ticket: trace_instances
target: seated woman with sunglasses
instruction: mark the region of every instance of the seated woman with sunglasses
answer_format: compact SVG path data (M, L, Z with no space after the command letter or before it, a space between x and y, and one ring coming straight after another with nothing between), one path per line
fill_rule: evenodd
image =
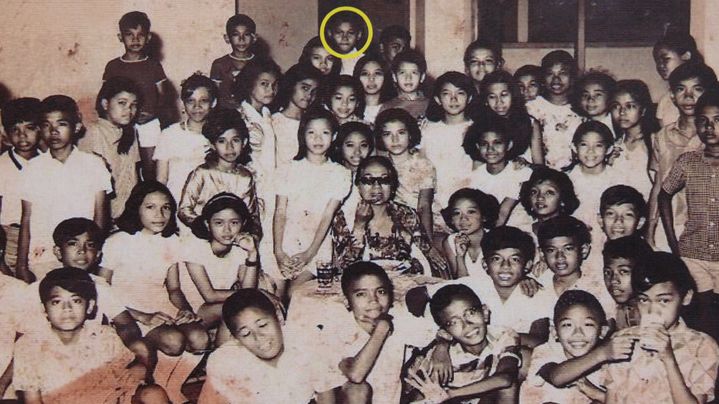
M364 260L375 261L386 269L392 269L406 273L420 273L449 279L449 268L443 256L433 248L415 210L410 207L393 201L398 185L398 173L388 158L380 156L371 156L363 160L358 167L354 181L359 194L359 203L351 196L335 216L331 227L334 255L338 268L343 269L355 261ZM422 254L431 268L424 268L417 254Z

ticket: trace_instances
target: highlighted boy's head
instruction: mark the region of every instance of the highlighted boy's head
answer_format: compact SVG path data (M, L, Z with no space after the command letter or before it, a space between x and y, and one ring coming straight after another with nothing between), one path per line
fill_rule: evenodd
M102 249L105 239L103 232L94 221L84 218L77 217L64 220L57 225L53 233L53 239L55 244L53 251L58 260L61 261L64 266L78 268L84 270L92 269L98 265L102 256Z
M81 269L64 267L50 271L39 284L39 295L49 321L54 330L68 332L77 330L82 327L86 319L94 318L95 304L97 300L97 293L95 284L88 273Z
M80 111L75 101L70 97L63 95L53 95L44 99L41 105L43 116L43 120L41 124L43 135L50 151L55 150L63 149L77 143L84 133L85 129L82 124Z
M499 204L494 196L486 194L478 189L467 188L463 188L454 192L450 197L446 208L442 209L440 213L447 224L453 231L462 233L466 235L473 234L484 229L489 229L493 228L498 217L499 211Z
M249 140L249 131L239 111L232 109L217 108L210 111L204 124L202 130L202 134L210 142L211 150L206 157L208 162L215 163L222 161L229 164L246 164L252 159L250 158L251 148L246 146Z
M632 286L637 297L637 302L643 324L660 323L666 328L673 326L678 321L682 307L690 303L696 288L696 284L686 265L679 256L664 252L651 252L637 262L632 273Z
M426 77L427 64L423 55L418 51L412 49L408 49L397 54L392 63L393 78L399 92L408 94L417 92L424 81Z
M616 80L609 75L605 73L597 71L591 71L579 78L577 85L577 90L573 102L575 109L583 115L590 117L601 117L609 111L609 107L610 97L616 85Z
M251 288L239 290L226 299L222 307L222 318L232 335L247 349L258 358L265 360L270 360L275 358L283 352L284 344L281 322L275 305L265 293L258 289Z
M530 270L535 254L535 245L531 236L517 228L508 226L500 226L487 233L480 242L487 272L492 279L496 287L512 287L517 285Z
M501 43L494 42L478 39L468 45L464 53L463 59L467 75L471 77L476 84L480 83L486 75L494 71L502 68L504 61L502 57L502 50Z
M579 271L583 261L589 255L591 238L588 228L582 221L570 216L563 215L540 223L538 230L538 240L542 255L549 268L558 276L569 276Z
M382 29L379 40L380 50L385 60L389 63L393 61L397 54L410 47L411 40L411 36L409 32L405 27L397 25L391 25Z
M595 347L601 338L605 336L608 330L606 315L599 301L591 294L582 290L567 290L559 298L554 309L554 323L558 341L562 346L567 357L574 358L585 355Z
M695 123L698 136L703 143L708 146L710 145L714 146L719 144L719 89L712 87L700 97L696 105L696 114Z
M575 60L568 52L561 50L554 50L543 57L541 63L541 67L543 74L543 81L546 92L551 96L564 96L569 95L571 88L576 77L578 68Z
M256 41L256 25L253 19L244 14L236 14L229 18L226 23L226 29L224 37L226 43L230 44L234 52L241 54L251 51L252 47Z
M479 120L471 125L467 130L463 144L465 151L473 160L488 164L495 165L505 163L514 157L512 151L513 147L512 126L506 119L489 115L484 119Z
M566 173L546 167L541 166L534 170L529 179L522 184L520 191L520 201L527 213L536 219L543 220L563 214L571 215L579 206L579 201L574 190L573 183Z
M200 216L193 222L191 227L193 234L199 238L213 242L226 247L232 246L237 235L242 231L245 224L251 215L247 206L241 198L234 194L225 192L222 192L215 195L207 202L203 208Z
M432 297L430 301L430 311L435 322L440 328L439 332L444 338L455 340L461 344L463 348L480 346L485 343L487 334L487 324L484 316L481 299L466 285L457 284L445 286L438 290Z
M17 152L25 154L31 154L36 152L41 136L42 108L40 99L27 97L15 99L10 101L5 104L1 112L2 124L9 141Z
M647 215L647 205L641 193L631 186L623 185L615 185L605 190L602 194L600 200L600 210L598 214L598 223L606 235L611 240L631 235L642 228L645 222Z
M130 52L139 54L142 53L149 42L152 36L150 31L151 25L149 18L144 12L137 11L133 11L123 15L119 22L119 32L118 37L125 47L126 52Z
M344 270L341 279L341 285L348 310L352 311L356 321L365 323L374 321L388 312L393 303L394 295L394 287L385 270L377 264L366 261L360 261L352 264Z
M365 37L365 28L364 24L358 15L353 12L339 12L332 17L327 25L327 29L326 34L333 46L334 50L341 54L345 54L349 53L359 46Z
M543 75L541 67L534 65L524 65L515 71L514 77L518 84L521 94L525 101L530 101L536 98L541 93L543 81Z
M612 297L617 303L623 304L629 301L634 295L631 280L633 271L637 264L647 255L652 252L651 248L638 234L609 240L605 243L603 251L604 267L603 273L605 286Z
M703 93L708 89L717 85L717 78L715 73L712 68L704 64L689 63L685 63L675 69L669 77L669 81L672 100L679 110L680 114L684 116L694 116L696 103Z

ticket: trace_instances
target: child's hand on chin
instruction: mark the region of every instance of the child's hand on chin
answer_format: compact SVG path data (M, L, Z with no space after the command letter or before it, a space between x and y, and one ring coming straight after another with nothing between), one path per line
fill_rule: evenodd
M656 352L659 358L664 360L674 353L671 344L671 338L669 332L662 326L648 326L643 328L642 326L639 344L642 349L652 352Z
M250 253L256 251L256 242L253 236L247 233L239 233L233 241L233 244L238 246L245 251Z

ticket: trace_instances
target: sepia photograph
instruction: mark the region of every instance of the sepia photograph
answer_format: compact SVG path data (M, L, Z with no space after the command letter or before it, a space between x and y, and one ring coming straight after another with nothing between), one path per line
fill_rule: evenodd
M719 402L719 84L719 0L1 0L0 15L0 403L35 404L488 404L679 404Z

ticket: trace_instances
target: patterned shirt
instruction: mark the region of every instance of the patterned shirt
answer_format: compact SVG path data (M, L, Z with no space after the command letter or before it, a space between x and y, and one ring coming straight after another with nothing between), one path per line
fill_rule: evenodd
M719 167L711 165L704 156L703 151L695 151L682 154L673 166L669 174L662 184L662 189L669 194L673 194L685 187L687 204L688 218L685 229L680 238L679 242L680 254L685 257L709 261L719 261L719 231L717 227L719 223L719 210L716 205L719 200Z

